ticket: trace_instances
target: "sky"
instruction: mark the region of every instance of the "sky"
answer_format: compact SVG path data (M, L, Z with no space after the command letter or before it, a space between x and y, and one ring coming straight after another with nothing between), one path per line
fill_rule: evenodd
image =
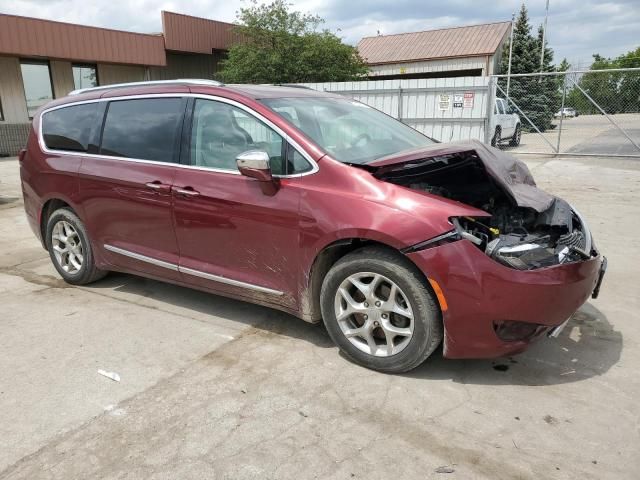
M355 45L364 36L399 33L499 21L509 21L513 13L519 10L522 0L435 0L290 0L295 10L317 14L326 20L325 27L342 37L345 42ZM550 0L547 34L549 45L555 52L554 61L558 63L565 56L576 69L588 67L593 53L614 57L640 46L640 0ZM161 33L160 10L166 10L230 22L235 21L237 10L248 3L243 0L183 0L179 1L161 0L0 0L0 12L147 33ZM525 0L534 29L543 22L545 0Z

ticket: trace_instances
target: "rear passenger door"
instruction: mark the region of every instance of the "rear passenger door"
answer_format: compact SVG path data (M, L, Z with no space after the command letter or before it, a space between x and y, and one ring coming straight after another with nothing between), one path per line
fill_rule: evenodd
M79 173L79 190L90 236L107 262L113 265L163 278L180 279L177 269L179 255L172 219L172 202L171 189L179 160L179 146L186 102L183 97L136 98L108 101L102 126L98 152L83 158Z

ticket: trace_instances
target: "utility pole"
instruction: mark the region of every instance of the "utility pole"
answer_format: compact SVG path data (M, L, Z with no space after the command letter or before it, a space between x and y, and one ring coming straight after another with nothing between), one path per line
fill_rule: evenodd
M543 70L545 50L546 31L547 25L548 14L549 6L549 0L546 0L546 4L545 17L543 25L542 38L541 52L540 65L540 72L544 71Z
M509 52L508 69L507 78L506 93L506 97L509 98L510 80L511 73L512 55L513 49L514 31L515 11L512 15L511 24L510 41Z

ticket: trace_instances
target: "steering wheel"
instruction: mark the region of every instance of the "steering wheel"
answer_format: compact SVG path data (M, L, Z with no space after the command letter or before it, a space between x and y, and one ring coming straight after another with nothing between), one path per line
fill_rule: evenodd
M371 137L366 133L362 133L355 138L351 144L352 147L359 146L363 146L367 143L371 142ZM366 141L363 144L362 141Z

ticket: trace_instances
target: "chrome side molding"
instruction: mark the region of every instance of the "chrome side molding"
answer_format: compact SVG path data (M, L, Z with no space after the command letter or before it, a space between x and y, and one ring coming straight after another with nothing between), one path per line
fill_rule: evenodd
M164 268L174 271L179 271L178 266L172 263L162 261L157 259L123 249L111 245L105 244L104 247L105 249L121 255L158 266Z
M284 292L253 284L220 276L181 266L160 260L107 244L103 244L104 248L109 251L131 258L185 274L202 278L216 282L269 294L280 296L284 295Z

